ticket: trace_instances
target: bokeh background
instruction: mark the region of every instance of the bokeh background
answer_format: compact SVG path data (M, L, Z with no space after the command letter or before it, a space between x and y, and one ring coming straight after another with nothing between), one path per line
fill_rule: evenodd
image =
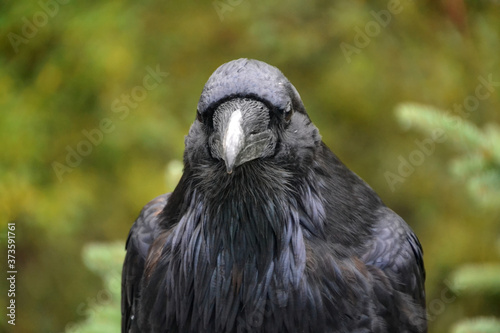
M358 0L265 2L230 0L208 2L180 1L95 1L43 0L3 2L0 17L0 214L1 268L6 271L7 222L16 224L16 326L6 324L7 280L1 277L0 332L114 332L119 328L119 273L127 233L142 206L157 195L173 190L180 172L185 136L195 116L197 101L208 76L221 64L239 57L257 58L278 67L298 89L309 113L329 147L380 194L383 200L409 223L420 239L425 252L426 284L430 333L457 330L457 322L476 317L500 317L500 253L498 240L500 236L500 136L497 125L500 120L500 0L465 1L362 1ZM436 129L444 131L447 139L436 142L432 133ZM454 116L455 122L448 121L445 115Z

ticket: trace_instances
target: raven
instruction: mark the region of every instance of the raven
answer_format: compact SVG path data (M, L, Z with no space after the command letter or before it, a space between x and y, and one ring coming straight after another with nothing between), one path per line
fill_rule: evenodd
M131 229L127 242L122 277L122 332L167 332L171 333L290 332L427 332L425 304L423 253L418 239L404 220L386 206L372 189L337 158L321 140L319 132L308 116L297 90L277 68L257 60L239 59L222 65L213 73L204 87L197 108L197 116L185 139L184 168L182 177L172 193L159 196L144 207Z

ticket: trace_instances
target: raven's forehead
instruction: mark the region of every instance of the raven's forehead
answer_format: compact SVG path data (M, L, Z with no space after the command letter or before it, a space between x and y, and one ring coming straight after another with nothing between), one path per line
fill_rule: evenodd
M275 67L257 60L245 59L238 59L221 65L210 77L203 89L198 105L198 111L202 113L223 101L231 97L253 97L267 102L280 109L285 109L291 102L292 98L291 94L295 91L286 77Z

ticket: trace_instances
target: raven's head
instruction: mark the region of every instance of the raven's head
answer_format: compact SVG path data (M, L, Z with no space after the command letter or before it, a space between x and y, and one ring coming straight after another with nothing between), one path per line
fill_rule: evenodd
M197 138L196 146L200 144L201 135L205 136L204 146L212 159L224 161L228 173L232 173L235 168L247 162L258 159L267 159L286 155L287 159L293 159L295 153L302 147L312 147L320 142L318 131L310 121L297 91L285 76L276 68L258 60L238 59L222 65L211 75L202 92L197 109L197 118L186 141L186 150L196 143L190 137Z

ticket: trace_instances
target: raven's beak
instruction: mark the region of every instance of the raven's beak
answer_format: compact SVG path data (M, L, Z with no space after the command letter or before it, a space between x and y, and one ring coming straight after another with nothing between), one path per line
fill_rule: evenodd
M219 111L219 119L224 119L221 123L221 128L218 129L220 138L217 155L225 161L227 173L231 174L235 168L245 163L253 160L271 155L274 151L275 143L273 138L272 132L268 127L268 113L260 108L256 108L247 102L242 102L234 108L225 108Z
M226 129L224 134L223 143L223 154L228 174L231 174L236 164L240 153L245 144L245 135L242 124L242 113L240 109L236 109L231 115Z

